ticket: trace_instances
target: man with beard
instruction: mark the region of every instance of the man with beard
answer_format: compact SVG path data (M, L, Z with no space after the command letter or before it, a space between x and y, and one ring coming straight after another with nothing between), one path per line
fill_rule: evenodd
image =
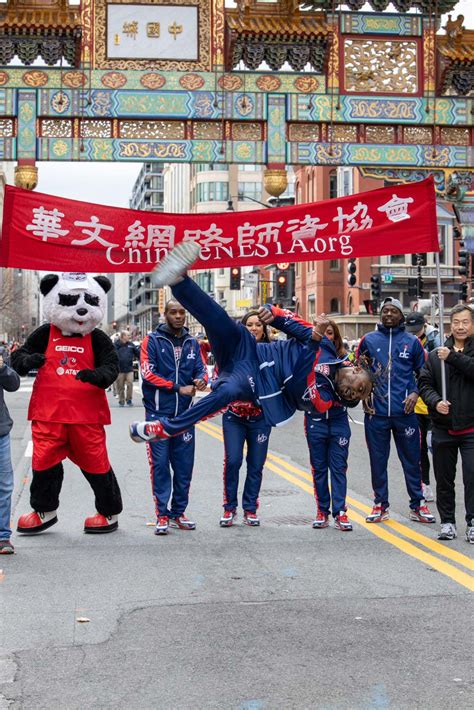
M165 416L176 416L188 410L192 403L196 390L206 390L207 374L198 342L185 327L186 311L177 300L171 299L166 304L164 313L165 322L143 340L141 348L141 364L143 399L147 422L154 422ZM194 462L195 444L194 427L190 426L171 439L151 441L147 442L157 520L155 535L167 535L169 526L192 531L196 526L185 514L188 502ZM174 471L171 479L170 467Z
M388 474L387 470L392 432L394 438L399 459L404 473L406 486L409 495L410 519L423 523L434 523L435 519L423 498L420 459L420 436L418 422L414 409L419 395L414 375L419 373L425 361L425 352L418 338L405 330L403 308L397 299L389 297L383 301L381 309L381 320L376 330L365 335L359 345L357 358L368 363L374 372L378 374L374 390L372 411L365 414L365 431L370 460L372 485L374 493L374 507L365 520L370 523L379 523L389 518Z

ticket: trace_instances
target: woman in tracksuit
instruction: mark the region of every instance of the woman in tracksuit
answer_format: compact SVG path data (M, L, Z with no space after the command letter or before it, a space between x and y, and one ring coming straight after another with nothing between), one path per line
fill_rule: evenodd
M317 511L316 517L313 523L313 529L328 528L331 503L332 501L332 513L336 528L342 531L352 531L352 526L346 514L346 503L347 481L346 476L351 433L346 406L336 400L333 406L325 412L318 412L314 406L305 415L305 433L309 449ZM349 362L337 324L331 319L325 333L326 338L331 341L334 349L334 361L339 362ZM317 364L322 371L331 366L329 362ZM329 488L329 471L331 478L331 492Z
M236 401L231 404L223 416L223 433L225 453L223 477L224 489L224 512L220 520L220 527L231 527L237 515L239 472L243 459L244 444L247 444L247 473L242 498L242 505L244 512L244 523L250 526L259 526L260 522L257 515L258 499L262 481L262 475L268 449L271 426L265 423L262 409L251 402ZM251 310L240 321L254 337L257 342L270 342L266 326L261 321L256 310Z

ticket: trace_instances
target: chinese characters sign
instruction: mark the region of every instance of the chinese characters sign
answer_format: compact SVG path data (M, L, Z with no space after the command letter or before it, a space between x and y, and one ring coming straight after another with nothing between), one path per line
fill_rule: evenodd
M198 34L198 7L191 6L148 4L119 4L109 3L107 7L107 59L159 59L196 61L199 57Z
M393 254L438 251L435 195L432 177L420 182L390 187L322 202L257 211L210 214L173 214L144 212L85 203L6 186L2 239L0 245L0 266L41 270L68 271L76 269L78 264L86 272L148 272L180 241L197 241L201 247L201 258L195 268L206 268L388 255Z

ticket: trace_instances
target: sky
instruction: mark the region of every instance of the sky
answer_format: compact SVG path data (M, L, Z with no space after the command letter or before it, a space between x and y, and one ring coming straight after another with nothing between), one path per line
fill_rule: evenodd
M128 207L133 185L141 168L141 163L126 164L122 163L57 163L38 162L39 178L37 191L74 199L120 207ZM468 29L474 29L474 0L460 0L451 14L453 20L460 14L464 15L464 26ZM447 16L443 16L441 26L445 24Z

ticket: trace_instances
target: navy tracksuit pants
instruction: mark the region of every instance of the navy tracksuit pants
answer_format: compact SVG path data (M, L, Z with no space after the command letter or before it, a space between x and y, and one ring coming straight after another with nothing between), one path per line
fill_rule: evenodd
M388 475L387 468L390 451L391 435L393 434L398 455L404 473L406 486L410 502L410 509L418 508L423 497L420 457L421 453L420 435L417 417L415 413L405 415L389 416L365 415L365 433L369 454L371 470L372 485L374 492L374 503L385 509L389 507L388 484Z
M330 513L332 500L332 513L334 517L346 509L347 480L346 476L351 432L347 414L325 418L321 417L315 417L309 413L305 413L305 432L309 449L316 503L318 512ZM331 493L329 489L328 471L330 472L331 482Z
M195 443L194 428L191 428L180 435L169 439L159 440L147 443L147 451L150 465L152 488L157 516L168 516L175 517L184 513L187 508L194 461ZM173 472L172 478L170 466Z
M256 353L256 341L251 333L231 319L224 309L208 296L189 278L185 277L183 281L172 286L172 294L187 311L202 324L212 345L212 350L218 367L219 375L215 389L208 395L199 400L196 404L173 419L165 418L161 419L165 431L172 435L185 431L203 419L211 417L228 406L232 402L238 400L255 402L255 381L259 366Z
M236 510L238 506L238 496L239 473L243 460L243 454L244 444L247 443L247 473L242 498L242 510L254 513L258 510L258 498L262 481L262 475L268 449L271 427L265 423L263 415L256 417L241 417L229 411L223 415L223 430L225 453L223 478L224 488L224 510Z

